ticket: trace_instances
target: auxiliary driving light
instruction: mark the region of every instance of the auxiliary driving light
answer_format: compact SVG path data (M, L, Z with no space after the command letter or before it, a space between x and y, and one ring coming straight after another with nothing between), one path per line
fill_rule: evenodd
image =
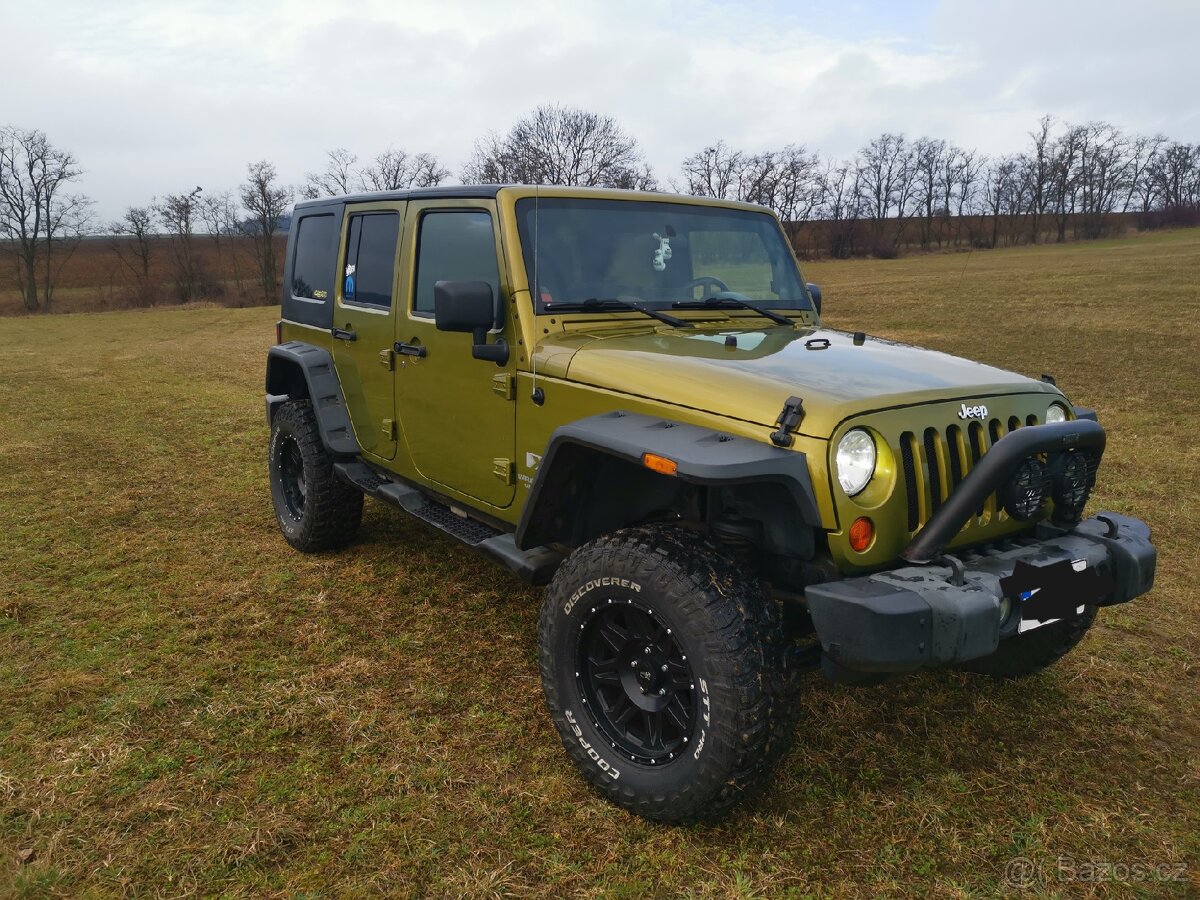
M1083 452L1071 451L1060 455L1052 461L1050 471L1052 486L1052 497L1058 514L1066 512L1071 519L1080 515L1088 499L1092 485L1092 473L1089 459Z
M1000 489L1000 499L1005 510L1015 519L1026 520L1033 518L1039 511L1045 498L1046 467L1037 457L1030 457L1022 462L1013 474Z

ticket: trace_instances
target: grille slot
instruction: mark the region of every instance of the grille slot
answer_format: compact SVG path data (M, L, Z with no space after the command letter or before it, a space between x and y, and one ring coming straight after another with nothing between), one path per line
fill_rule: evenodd
M907 525L910 533L917 532L942 505L991 447L1008 433L1019 428L1040 424L1037 415L1024 417L1012 416L1006 421L996 418L963 426L952 424L941 430L931 426L919 432L905 431L899 437L899 448L907 507ZM975 512L982 524L1007 519L1008 515L1000 510L998 497L992 493Z
M916 530L920 523L919 516L917 471L914 460L915 452L915 438L911 432L904 432L900 438L900 446L904 481L907 499L908 513L908 529L911 533Z

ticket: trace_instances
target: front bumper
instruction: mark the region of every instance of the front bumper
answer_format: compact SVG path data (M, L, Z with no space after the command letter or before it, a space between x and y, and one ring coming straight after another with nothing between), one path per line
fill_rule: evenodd
M822 647L822 668L835 680L863 680L879 673L901 673L919 668L948 665L991 654L1001 640L1017 633L1025 601L1009 595L1013 612L1002 622L1002 601L1012 590L1014 570L1029 588L1029 573L1057 565L1056 573L1066 565L1096 577L1080 580L1078 602L1103 606L1122 603L1151 590L1157 557L1148 526L1139 520L1114 513L1100 513L1068 529L1043 523L1030 538L1010 540L998 547L964 552L955 557L945 556L929 565L906 566L866 576L810 586L804 594ZM1087 597L1092 584L1104 584L1104 593Z

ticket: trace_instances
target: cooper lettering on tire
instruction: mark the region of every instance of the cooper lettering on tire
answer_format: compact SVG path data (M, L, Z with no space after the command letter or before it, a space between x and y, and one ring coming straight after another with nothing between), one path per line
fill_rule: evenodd
M792 727L791 702L785 687L778 610L757 581L746 574L700 536L676 527L648 526L616 532L578 548L559 569L547 591L539 626L540 666L549 709L567 751L586 779L618 804L647 818L676 822L716 817L760 786L789 743Z

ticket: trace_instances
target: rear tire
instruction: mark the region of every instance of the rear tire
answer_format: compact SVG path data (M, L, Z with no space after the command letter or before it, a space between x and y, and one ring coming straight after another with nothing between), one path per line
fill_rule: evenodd
M1003 640L991 655L964 663L961 668L967 671L1000 679L1019 678L1039 672L1058 661L1080 642L1095 620L1098 608L1093 605L1086 605L1083 613Z
M716 818L761 788L791 743L795 712L790 679L784 668L784 646L779 611L761 585L701 537L678 527L646 526L616 532L579 547L560 567L547 590L539 624L540 666L548 708L566 749L585 779L617 805L653 821L682 822Z
M303 552L315 552L342 547L352 540L361 521L363 506L363 494L337 477L333 470L333 458L322 442L318 425L309 400L285 402L274 415L268 454L269 478L274 509L281 532L291 546Z

